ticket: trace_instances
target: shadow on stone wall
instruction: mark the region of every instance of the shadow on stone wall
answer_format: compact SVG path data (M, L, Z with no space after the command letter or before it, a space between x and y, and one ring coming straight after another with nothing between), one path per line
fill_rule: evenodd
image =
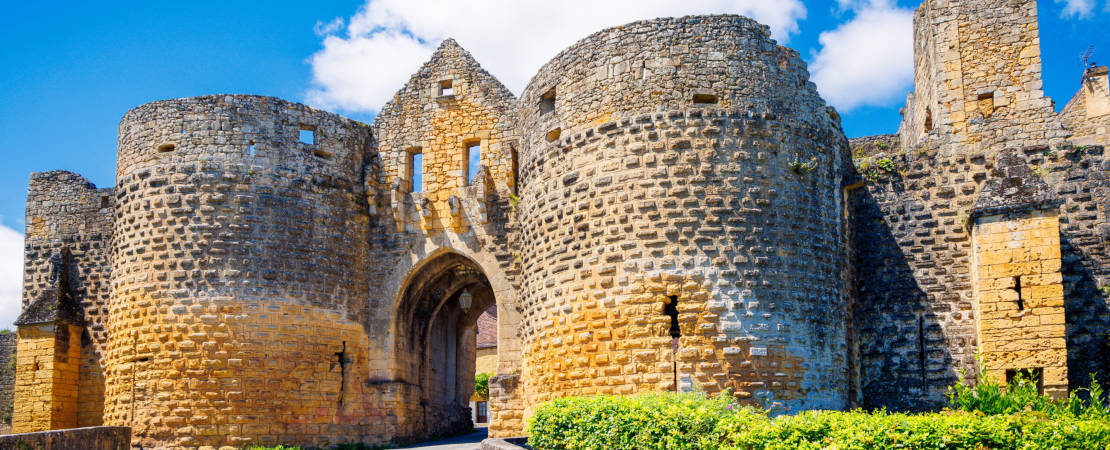
M911 411L935 409L943 405L943 392L955 379L950 346L937 311L952 313L952 302L946 300L931 302L931 296L920 285L899 241L914 238L915 227L898 224L904 220L919 222L935 221L932 212L911 200L896 204L881 205L867 188L851 190L854 213L852 217L853 256L856 284L853 318L857 328L859 382L862 399L860 406L866 409L884 408ZM939 261L917 261L918 268L935 267ZM900 181L884 187L900 191ZM908 247L905 251L914 252L914 247Z
M1089 387L1092 373L1104 387L1110 385L1110 309L1096 281L1093 267L1098 267L1081 247L1072 243L1073 237L1062 237L1062 254L1067 334L1069 385L1072 389L1079 387Z

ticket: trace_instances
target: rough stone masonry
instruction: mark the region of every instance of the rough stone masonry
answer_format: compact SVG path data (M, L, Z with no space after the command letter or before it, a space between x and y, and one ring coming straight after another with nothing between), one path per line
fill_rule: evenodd
M1079 92L1058 117L1042 92L1035 0L928 0L915 13L915 81L898 134L846 140L837 113L820 98L799 54L770 40L768 27L739 16L690 16L637 22L596 32L554 56L516 98L453 40L446 40L369 125L271 97L220 95L153 102L128 111L119 125L116 187L99 189L70 172L32 173L28 196L23 313L16 329L13 428L18 432L104 425L131 427L133 447L237 447L252 444L396 443L469 430L479 315L495 307L498 375L490 381L491 435L519 435L536 405L562 396L703 390L783 412L863 406L910 410L936 408L960 369L974 375L980 366L1004 382L1020 370L1035 372L1050 396L1110 375L1110 217L1110 161L1104 151L1110 114L1105 68L1090 68Z

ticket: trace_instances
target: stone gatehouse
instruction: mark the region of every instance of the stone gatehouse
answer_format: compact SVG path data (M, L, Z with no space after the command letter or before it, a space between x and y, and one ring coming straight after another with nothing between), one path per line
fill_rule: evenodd
M26 269L15 366L13 427L15 432L102 425L131 426L136 447L400 442L469 429L478 316L494 306L497 326L497 376L491 380L491 435L517 435L538 403L564 396L674 390L728 391L742 401L783 411L861 407L922 409L938 407L959 369L984 369L1003 380L1019 369L1035 370L1053 396L1110 372L1107 344L1110 327L1110 160L1104 152L1110 116L1106 69L1090 68L1077 95L1058 116L1042 91L1035 0L928 0L915 14L915 82L897 135L846 140L836 111L821 100L798 53L771 41L767 27L740 16L690 16L637 22L597 32L553 57L517 98L453 41L448 39L368 125L270 96L221 95L153 102L128 111L119 125L116 187L99 188L70 172L32 173L27 202Z

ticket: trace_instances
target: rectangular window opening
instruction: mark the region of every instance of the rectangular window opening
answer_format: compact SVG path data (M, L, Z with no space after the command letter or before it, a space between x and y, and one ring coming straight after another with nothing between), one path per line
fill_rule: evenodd
M978 94L977 99L978 106L983 116L989 116L993 113L994 109L994 92L993 91L989 92L983 93Z
M466 177L467 185L473 185L475 178L477 175L481 162L481 150L480 141L472 141L465 144L467 157L466 170Z
M315 145L316 143L315 135L316 127L314 126L302 124L300 126L299 137L299 141L307 145Z
M422 192L423 165L422 161L423 157L421 148L416 147L407 150L407 172L406 176L410 192Z
M672 361L673 383L673 387L676 392L678 391L679 381L677 366L677 358L679 350L679 343L681 335L681 330L678 318L678 309L677 311L678 295L668 296L668 301L664 306L664 314L669 317L669 333L672 338L672 350L673 356Z
M541 95L540 102L539 106L541 115L545 115L555 110L556 94L555 88L553 87Z
M453 85L453 80L444 80L439 82L439 96L454 96Z
M248 140L247 155L250 156L255 156L255 144L253 140L249 141Z
M926 342L924 318L923 316L918 316L918 360L920 375L920 379L923 387L927 384L926 357Z
M511 149L511 158L513 181L513 186L514 192L517 192L519 188L519 174L518 157L518 153L514 145Z
M1024 302L1022 289L1021 282L1021 276L1014 276L1014 288L1017 294L1017 300L1016 300L1019 311L1024 311Z
M695 93L693 96L693 104L716 104L718 100L716 95L705 93Z
M1012 385L1019 376L1020 375L1023 381L1035 383L1038 394L1044 394L1043 379L1043 368L1030 368L1028 369L1006 369L1006 382L1008 386Z

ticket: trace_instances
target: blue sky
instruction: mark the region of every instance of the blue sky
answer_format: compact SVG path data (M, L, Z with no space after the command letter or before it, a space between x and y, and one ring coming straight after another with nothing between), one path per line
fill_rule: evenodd
M714 12L741 12L770 25L779 42L798 50L813 68L821 66L819 89L840 109L848 137L897 131L899 109L909 88L906 64L906 19L918 1L868 0L687 0L639 0L635 2L537 2L510 0L374 0L366 1L180 2L119 1L108 7L82 2L10 2L0 22L0 145L5 157L0 176L0 292L1 329L10 322L18 292L24 211L27 182L30 172L61 169L79 172L100 187L113 185L116 133L119 119L129 108L160 99L222 93L264 94L314 104L363 121L408 79L443 36L451 35L517 94L531 73L560 49L602 26L617 25L642 16ZM1110 20L1107 0L1039 1L1045 91L1062 107L1078 87L1081 72L1078 55L1094 44L1096 61L1110 62L1110 41L1103 37ZM834 57L836 45L856 55L873 55L869 64L819 63L822 53ZM892 86L870 89L879 80L897 79ZM851 38L851 23L864 32ZM883 90L861 101L861 94Z

